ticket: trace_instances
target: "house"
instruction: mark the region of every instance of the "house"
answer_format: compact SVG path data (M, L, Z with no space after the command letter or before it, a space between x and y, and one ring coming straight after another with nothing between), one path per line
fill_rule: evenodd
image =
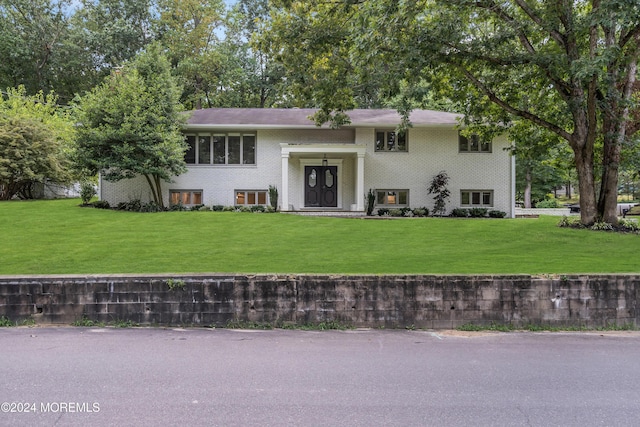
M433 207L433 197L427 190L434 175L444 170L449 176L449 210L458 207L484 207L506 212L508 217L513 217L515 201L515 161L506 149L510 145L505 136L491 141L479 141L476 137L464 138L457 130L459 115L450 113L426 110L415 110L409 115L412 126L403 136L395 132L401 118L395 110L354 110L349 112L351 123L334 130L327 126L317 127L309 117L316 111L311 109L255 109L213 108L193 111L184 130L189 147L185 155L188 172L163 185L165 201L190 205L249 205L269 203L268 186L277 186L279 194L279 208L284 211L303 211L308 210L365 211L365 194L371 189L376 193L376 208ZM100 197L112 204L133 199L151 200L145 179L140 177L113 183L101 180Z

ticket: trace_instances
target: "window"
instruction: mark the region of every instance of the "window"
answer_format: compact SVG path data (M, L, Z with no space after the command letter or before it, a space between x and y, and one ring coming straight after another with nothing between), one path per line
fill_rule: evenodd
M459 145L459 152L481 152L490 153L492 150L492 146L491 142L485 141L481 141L478 135L474 134L469 137L465 137L459 133L458 135Z
M407 152L407 140L406 133L400 134L393 130L377 130L375 133L375 151L388 152Z
M247 165L256 165L256 136L253 134L225 134L203 135L186 135L186 141L189 147L185 154L185 163L190 164L208 165L212 164L217 165L238 165L242 164Z
M380 205L403 206L408 206L408 198L409 190L376 190L376 204Z
M461 190L461 205L465 206L492 207L493 205L493 190Z
M267 190L235 190L235 205L267 205Z
M170 204L173 205L181 204L187 206L198 205L202 204L202 190L170 190Z

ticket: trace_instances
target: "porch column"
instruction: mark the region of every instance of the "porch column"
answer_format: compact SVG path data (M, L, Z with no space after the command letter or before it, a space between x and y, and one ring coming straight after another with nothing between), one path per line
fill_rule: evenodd
M364 211L364 196L365 192L364 185L364 162L365 152L357 152L357 163L356 172L357 176L356 181L356 211Z
M281 171L282 175L281 194L281 204L280 211L289 211L289 180L288 178L289 174L288 170L289 156L289 152L282 152L282 162Z

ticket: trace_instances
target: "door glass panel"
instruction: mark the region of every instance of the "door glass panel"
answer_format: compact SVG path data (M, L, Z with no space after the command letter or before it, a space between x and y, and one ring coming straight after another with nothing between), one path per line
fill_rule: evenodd
M334 178L333 175L329 169L326 169L325 172L325 186L330 188L333 187L334 182Z
M308 181L308 185L310 188L314 188L317 184L317 176L316 169L312 169L312 171L309 175Z

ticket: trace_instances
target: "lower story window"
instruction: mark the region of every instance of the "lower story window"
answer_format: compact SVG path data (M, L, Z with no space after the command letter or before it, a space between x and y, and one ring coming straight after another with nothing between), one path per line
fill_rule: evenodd
M376 190L376 203L379 205L404 206L408 205L408 198L409 190Z
M267 205L267 190L235 190L235 205Z
M176 205L181 204L186 206L202 204L202 190L170 190L170 205Z
M466 206L478 206L493 207L493 190L461 190L461 205Z

